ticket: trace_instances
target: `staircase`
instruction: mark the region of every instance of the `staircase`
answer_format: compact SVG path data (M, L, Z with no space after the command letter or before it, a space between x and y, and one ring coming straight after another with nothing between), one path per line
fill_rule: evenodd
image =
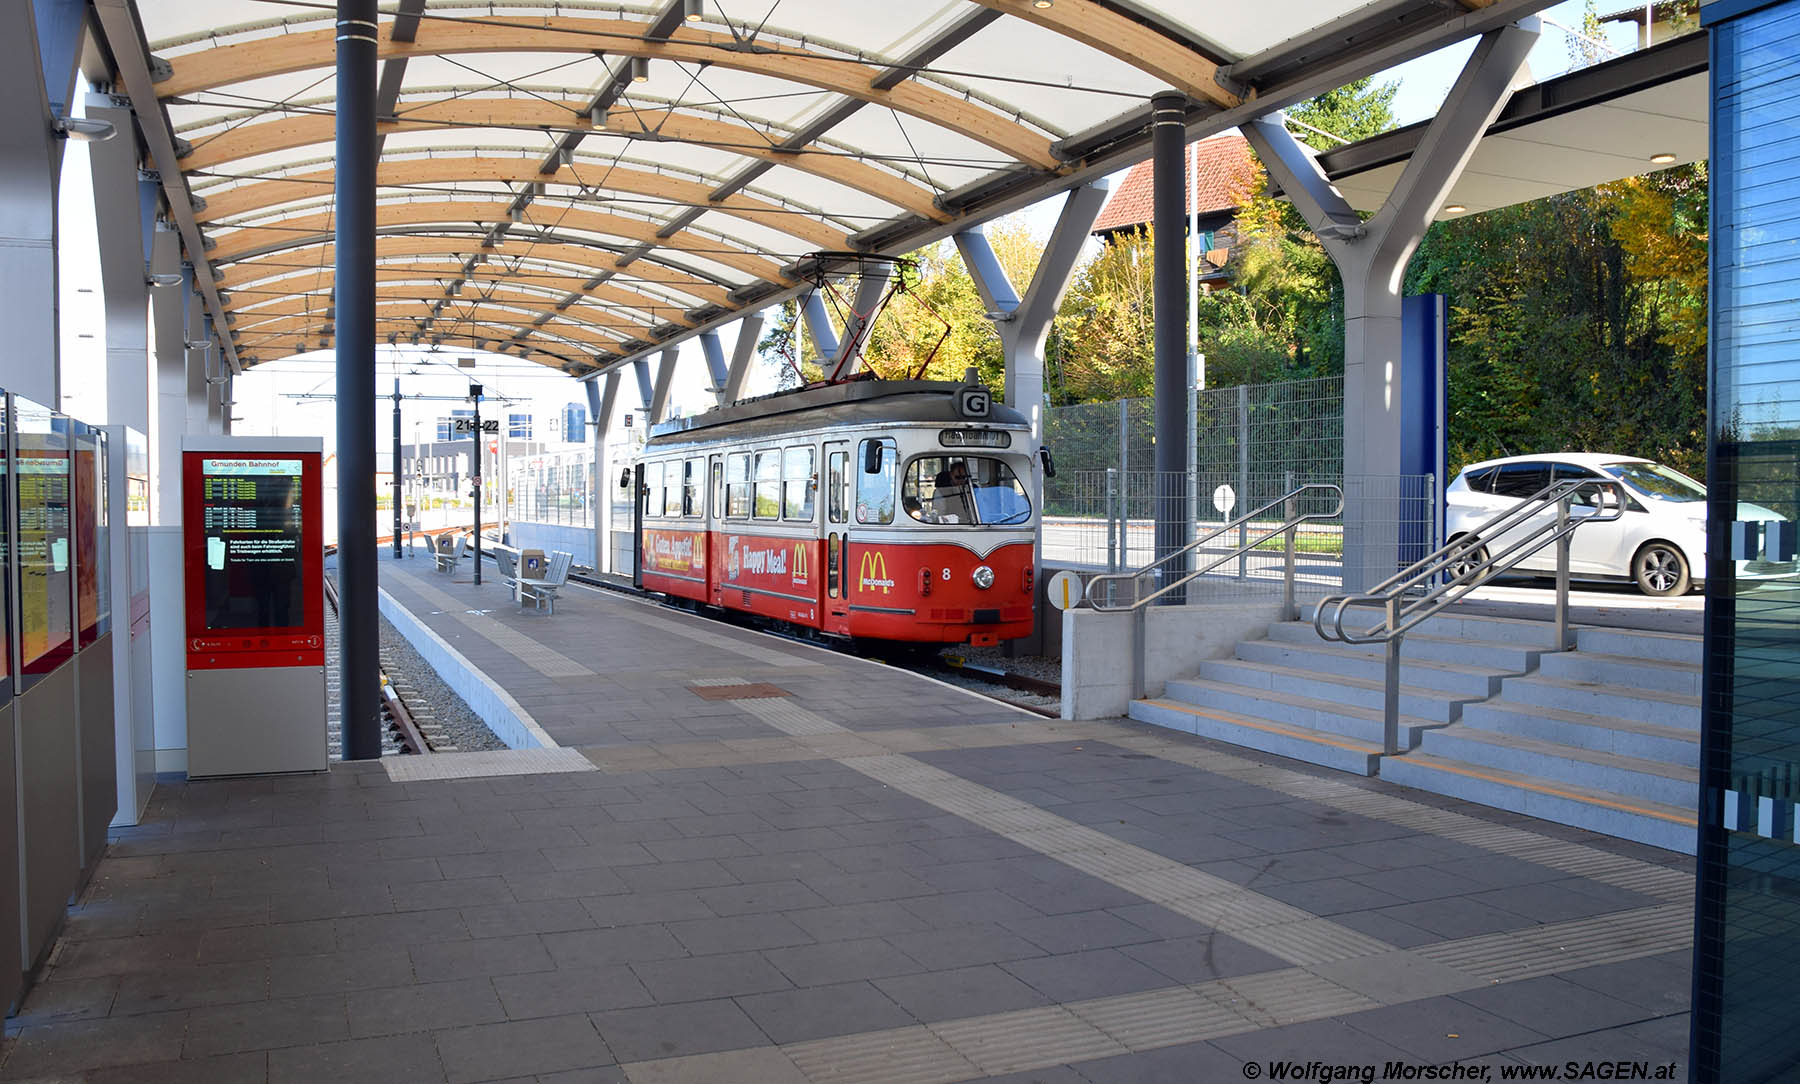
M1163 697L1133 702L1130 717L1213 739L1527 814L1680 851L1693 851L1698 765L1700 640L1692 637L1592 627L1578 629L1576 651L1545 652L1550 626L1543 622L1445 613L1427 620L1401 641L1401 756L1383 758L1381 750L1385 644L1353 645L1323 642L1308 620L1275 624L1263 640L1240 642L1233 658L1205 662L1193 678L1169 682Z

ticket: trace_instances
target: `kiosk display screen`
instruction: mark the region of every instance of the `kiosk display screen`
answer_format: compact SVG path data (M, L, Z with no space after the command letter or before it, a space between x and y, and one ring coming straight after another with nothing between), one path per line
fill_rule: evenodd
M289 663L322 659L322 581L317 456L301 454L186 452L184 499L190 666L272 665L276 656ZM195 655L204 653L211 662L195 662ZM305 651L307 660L296 659L294 649Z
M108 631L110 620L110 572L104 495L106 486L105 434L97 428L77 422L73 424L74 447L73 464L74 501L73 512L76 596L80 647L86 647Z
M13 691L12 615L10 601L12 578L8 570L12 567L11 518L9 514L13 484L10 435L12 421L10 397L0 390L0 696L10 696Z
M71 483L69 418L14 395L11 431L13 495L16 506L16 588L19 600L21 681L26 687L53 671L74 654L75 635L71 524Z
M306 576L302 559L301 464L298 460L250 460L231 458L205 458L202 463L203 531L205 535L205 629L297 628L304 623Z

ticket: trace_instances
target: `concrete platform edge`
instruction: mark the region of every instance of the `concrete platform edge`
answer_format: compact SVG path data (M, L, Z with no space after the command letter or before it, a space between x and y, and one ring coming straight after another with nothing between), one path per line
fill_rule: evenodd
M508 747L514 749L555 748L559 745L512 696L491 681L487 675L417 618L385 589L379 589L379 610L449 685L459 690L470 707Z

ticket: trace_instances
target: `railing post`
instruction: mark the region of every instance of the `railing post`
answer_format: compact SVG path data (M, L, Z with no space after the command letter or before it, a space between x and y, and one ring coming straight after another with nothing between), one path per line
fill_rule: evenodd
M1133 665L1133 700L1143 699L1147 692L1147 625L1149 606L1139 603L1133 609L1133 634L1132 643Z
M1284 518L1289 524L1285 532L1284 553L1285 560L1284 567L1283 598L1281 614L1281 621L1292 621L1297 619L1297 610L1295 602L1296 554L1296 539L1297 525L1293 522L1298 512L1297 501L1292 495L1294 491L1292 470L1285 473L1285 491L1289 496L1284 506Z
M1569 593L1571 534L1569 530L1570 512L1570 496L1565 496L1557 501L1556 527L1558 534L1556 545L1556 585L1554 645L1553 650L1560 652L1569 649L1568 597Z
M1260 506L1249 500L1249 441L1247 385L1240 384L1237 388L1238 466L1238 509ZM1239 556L1238 580L1246 579L1248 553ZM1248 523L1240 526L1238 544L1240 548L1247 544Z
M1384 755L1400 754L1399 741L1400 665L1402 637L1398 631L1400 600L1397 594L1390 597L1386 603L1387 625L1390 636L1386 644L1383 738Z

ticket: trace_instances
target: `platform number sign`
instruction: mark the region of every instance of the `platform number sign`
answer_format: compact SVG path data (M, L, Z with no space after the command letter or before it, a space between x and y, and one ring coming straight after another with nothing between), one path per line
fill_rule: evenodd
M984 418L989 416L991 408L991 392L986 387L965 387L958 394L958 410L964 418Z
M453 431L459 433L471 433L474 429L474 419L470 418L458 417L453 420ZM485 433L499 433L499 419L482 419L481 424L481 431Z

